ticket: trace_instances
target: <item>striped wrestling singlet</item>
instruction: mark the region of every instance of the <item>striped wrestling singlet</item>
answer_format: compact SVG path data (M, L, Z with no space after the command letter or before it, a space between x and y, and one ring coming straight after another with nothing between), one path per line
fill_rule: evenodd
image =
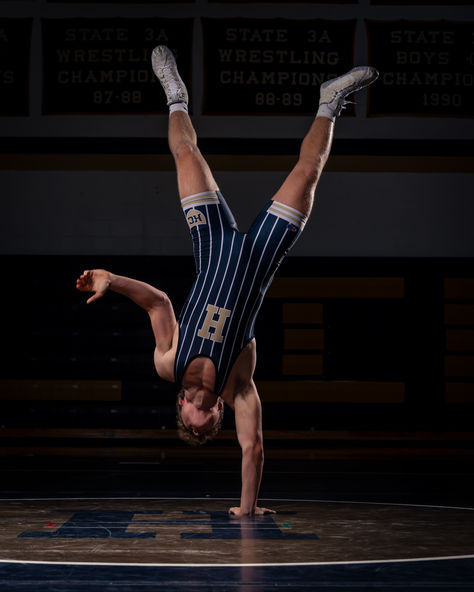
M215 394L220 395L235 361L242 349L253 339L255 320L265 294L280 263L301 232L307 218L298 211L282 203L271 201L260 212L247 233L240 233L231 212L219 190L189 196L181 201L186 219L192 235L197 277L179 318L179 337L175 362L175 381L180 384L187 367L195 357L204 356L211 359L216 369Z

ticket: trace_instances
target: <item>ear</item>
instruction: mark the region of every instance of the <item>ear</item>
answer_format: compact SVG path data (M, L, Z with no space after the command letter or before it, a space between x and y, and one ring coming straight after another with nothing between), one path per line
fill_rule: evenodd
M178 400L179 406L181 406L181 408L184 404L184 399L181 397L180 396Z
M218 403L218 410L222 410L223 408L223 404L222 400L219 400Z

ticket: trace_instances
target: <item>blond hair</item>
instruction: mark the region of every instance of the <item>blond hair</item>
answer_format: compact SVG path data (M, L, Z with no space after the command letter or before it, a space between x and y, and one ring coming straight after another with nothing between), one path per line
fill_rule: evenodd
M178 435L181 440L192 446L198 446L202 445L216 437L221 428L224 414L224 405L222 400L219 396L218 401L222 403L219 406L219 415L218 420L214 426L209 430L199 435L194 434L191 430L187 428L182 419L180 400L184 398L184 389L181 389L177 395L176 407Z

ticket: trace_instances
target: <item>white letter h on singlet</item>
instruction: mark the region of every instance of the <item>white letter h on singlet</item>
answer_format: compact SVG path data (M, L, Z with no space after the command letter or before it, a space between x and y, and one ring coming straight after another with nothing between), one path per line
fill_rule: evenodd
M222 344L223 338L222 334L226 320L231 315L231 310L217 307L209 303L206 308L207 313L202 326L197 333L198 336L205 339L209 339ZM217 315L217 319L213 319L215 315ZM211 333L211 328L215 330Z

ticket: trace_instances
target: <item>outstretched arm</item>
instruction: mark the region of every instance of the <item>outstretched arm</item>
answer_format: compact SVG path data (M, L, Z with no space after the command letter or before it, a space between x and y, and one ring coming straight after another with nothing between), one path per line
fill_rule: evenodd
M241 473L242 483L240 507L230 508L230 514L235 516L260 515L274 512L265 508L261 508L257 506L258 495L262 476L264 459L262 426L261 403L253 379L246 390L234 397L234 407L237 437L242 450L242 468Z
M176 320L172 305L167 295L149 284L130 278L117 275L102 269L86 270L78 279L76 283L77 290L95 293L87 300L88 304L102 297L109 289L127 297L148 312L154 333L158 352L163 355L170 349L176 325Z

